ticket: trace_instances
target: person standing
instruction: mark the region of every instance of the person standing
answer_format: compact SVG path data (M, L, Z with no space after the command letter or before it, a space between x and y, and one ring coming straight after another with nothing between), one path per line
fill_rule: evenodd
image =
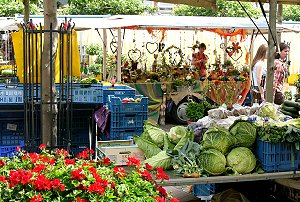
M206 77L207 75L206 68L206 64L208 60L208 56L203 52L206 50L206 45L204 43L200 43L198 47L199 51L197 52L192 54L192 58L191 65L195 66L196 68L199 72L199 76L202 77Z
M265 96L265 83L267 72L267 66L266 62L268 46L265 44L261 44L263 45L260 45L253 60L251 64L251 70L252 74L251 78L252 82L252 90L251 94L254 102L255 98L259 103L263 102L265 99L264 94Z
M283 88L284 80L286 77L288 71L286 63L286 60L290 50L290 46L288 44L284 43L280 43L279 46L280 52L276 54L274 62L274 80L273 87L274 103L280 105L284 102Z

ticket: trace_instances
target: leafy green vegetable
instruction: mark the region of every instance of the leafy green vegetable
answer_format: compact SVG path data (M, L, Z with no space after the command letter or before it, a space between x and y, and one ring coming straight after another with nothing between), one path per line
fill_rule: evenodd
M229 130L232 135L236 138L237 142L236 141L237 146L248 147L253 146L251 145L255 142L256 136L256 127L251 123L247 121L243 120L237 120L230 126Z
M156 155L157 154L162 151L158 146L151 142L143 138L138 136L134 136L134 140L135 142L138 146L143 152L146 158L151 158L151 157Z
M174 150L179 150L187 143L185 142L192 141L194 140L194 133L193 131L189 131L186 133L185 134L176 145L174 148Z
M226 129L221 127L213 127L211 128L210 128L205 132L203 136L203 140L201 142L202 150L212 149L216 149L226 155L229 151L232 146L235 145L236 141L235 137Z
M275 120L277 119L277 110L273 103L267 103L261 107L258 111L258 115L262 117L267 117L271 118Z
M188 102L186 109L186 115L191 121L195 122L197 121L204 116L204 109L205 109L203 104L197 102L191 101L192 102Z
M175 145L172 143L170 141L167 135L165 135L164 138L164 145L163 150L174 149Z
M295 148L295 149L299 151L300 149L300 128L297 128L291 125L289 126L288 127L286 133L286 141L293 144Z
M144 133L149 133L147 134L152 141L151 142L155 143L159 148L163 148L164 144L164 136L167 135L165 131L164 130L153 125L147 122L145 122L144 125Z
M172 163L176 174L189 174L196 173L200 175L201 174L201 170L197 163L197 155L199 155L200 151L200 145L197 143L193 142L189 140L186 143L179 151L177 150L168 150L166 153L172 157Z
M236 147L230 151L226 158L227 158L227 165L241 174L246 174L252 172L256 165L256 159L254 155L250 149L246 147Z
M167 170L167 169L171 169L172 168L172 164L171 162L172 158L168 155L167 155L166 151L162 151L160 152L156 155L151 157L151 158L145 160L144 163L147 163L153 167L153 168L157 168L161 167Z
M177 144L182 137L187 133L187 128L184 126L175 126L173 127L172 127L168 133L168 137L171 142L175 144Z
M257 128L257 134L259 138L263 141L268 141L271 143L284 142L285 140L287 128L287 126L283 126L271 125L265 125Z
M197 159L198 163L198 164L200 167L202 169L207 173L211 175L219 175L225 172L226 160L225 156L219 151L215 149L210 149L202 152L200 154Z

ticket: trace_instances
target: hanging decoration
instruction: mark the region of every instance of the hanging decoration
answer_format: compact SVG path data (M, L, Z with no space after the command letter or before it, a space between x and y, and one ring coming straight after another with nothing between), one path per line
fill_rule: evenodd
M115 54L117 52L117 48L118 48L117 42L115 38L115 36L110 43L110 48L113 54Z
M232 42L232 45L228 46L224 46L226 45L222 43L220 46L222 48L223 48L228 55L230 57L235 61L237 61L242 57L243 53L243 52L240 45L239 46L239 42Z
M163 59L162 61L165 66L169 69L171 69L171 67L175 67L177 68L181 67L183 60L184 55L182 51L179 47L173 45L169 47L163 52Z
M156 42L147 42L146 45L146 49L150 54L154 54L159 48L159 44Z
M128 56L131 61L136 62L140 59L142 55L141 51L137 48L135 48L128 51Z

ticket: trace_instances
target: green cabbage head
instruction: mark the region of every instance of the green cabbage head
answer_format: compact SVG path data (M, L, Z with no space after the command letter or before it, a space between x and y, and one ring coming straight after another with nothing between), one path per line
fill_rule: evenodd
M247 121L241 120L237 120L231 125L229 129L231 134L236 138L237 142L237 146L244 147L250 147L255 142L256 136L256 127L251 123Z
M242 174L246 174L252 172L256 165L256 159L254 155L250 149L245 147L237 147L233 149L232 149L227 156L227 165L235 170L239 173Z
M267 117L271 118L275 120L277 119L277 108L272 104L274 103L267 103L261 107L258 111L258 115L262 117Z
M177 144L180 140L187 132L187 127L183 126L175 126L169 129L171 130L168 133L168 137L169 139L172 143Z
M219 151L215 149L210 149L208 150L202 151L199 155L197 159L197 162L200 168L201 168L207 173L211 175L219 175L225 172L226 160L225 156Z
M203 140L201 142L202 150L212 149L216 149L223 153L225 156L230 151L231 147L235 145L236 141L235 137L226 129L221 127L212 127L207 130L203 136Z

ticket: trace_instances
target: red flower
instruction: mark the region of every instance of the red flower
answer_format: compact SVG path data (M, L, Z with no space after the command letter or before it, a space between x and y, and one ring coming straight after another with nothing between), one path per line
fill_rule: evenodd
M46 148L46 145L44 144L40 144L39 148L41 149L41 150Z
M16 151L20 152L22 147L21 146L17 146L16 149Z
M6 183L6 177L5 176L1 176L0 174L0 181L3 181L1 182Z
M166 198L168 195L166 191L163 187L159 186L161 187L158 187L157 189L160 193L162 196L162 197Z
M88 192L94 192L98 193L102 195L104 195L105 191L105 188L101 182L96 182L93 184L91 184L88 190Z
M61 191L65 191L65 185L61 183L61 180L59 179L54 179L51 181L51 185L53 189L60 189Z
M56 155L57 157L62 156L66 157L70 155L69 154L65 149L58 149Z
M88 159L89 158L89 154L88 150L89 150L87 147L86 149L79 153L76 157L76 158L83 159Z
M160 180L167 179L165 180L169 180L169 178L165 173L163 170L163 168L156 168L156 169L158 173L156 174L156 178Z
M10 183L10 187L14 187L15 186L19 183L23 184L24 185L30 182L32 175L30 171L26 171L19 169L18 171L12 170L10 171L10 175L8 179L9 183Z
M66 158L65 160L65 164L68 165L75 165L75 163L74 159L70 159Z
M41 194L37 194L39 195L35 195L32 199L31 197L30 202L40 202L44 200L45 199L43 199Z
M171 202L179 202L181 201L175 198L173 198L172 197Z
M105 165L109 166L111 163L110 159L106 157L106 159L105 157L102 161L103 165Z
M126 173L125 169L122 167L115 167L113 170L116 175L120 178L121 178L125 177Z
M81 168L78 169L73 171L71 171L72 179L74 179L80 181L84 179L86 179L86 177L83 173L82 175L83 169Z
M128 160L126 164L128 166L134 165L132 166L140 167L140 160L135 158L136 157L128 157Z
M137 171L141 176L145 178L149 181L153 179L152 178L151 173L147 170L143 170L145 171Z
M146 163L145 164L146 169L151 170L153 170L153 168L150 164Z
M85 199L81 199L80 197L77 197L77 201L80 202L87 202L89 201Z
M51 181L47 179L45 175L39 175L36 180L33 181L33 184L35 189L40 191L43 190L50 190L51 188Z
M42 164L36 164L34 169L31 171L34 172L39 173L45 169L46 167L46 165Z
M6 165L6 164L1 158L0 160L0 167L2 167Z
M166 200L160 197L158 197L154 199L158 202L166 202Z

